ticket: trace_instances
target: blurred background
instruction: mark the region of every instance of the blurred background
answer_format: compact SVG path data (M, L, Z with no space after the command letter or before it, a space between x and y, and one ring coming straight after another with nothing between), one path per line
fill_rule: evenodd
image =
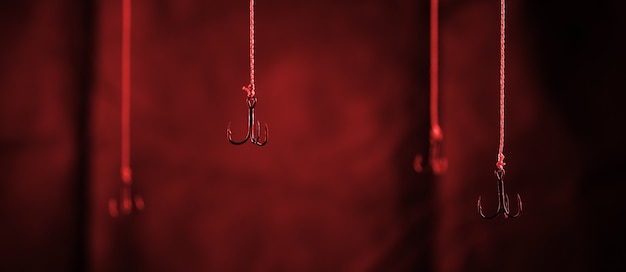
M485 221L477 215L476 200L480 194L489 214L497 207L495 169L498 142L499 0L440 1L440 114L449 169L442 175L412 170L415 155L427 156L429 139L429 0L296 1L266 0L256 2L256 47L257 119L269 125L269 141L266 147L228 144L225 129L231 120L235 139L244 137L247 109L242 85L248 85L248 1L160 0L133 0L132 59L132 159L135 187L145 200L145 211L113 219L108 213L107 200L118 196L120 185L120 107L121 1L88 0L28 1L0 1L0 271L618 271L626 268L625 224L624 131L623 117L626 8L625 1L507 1L506 145L507 193L521 195L525 211L519 219Z

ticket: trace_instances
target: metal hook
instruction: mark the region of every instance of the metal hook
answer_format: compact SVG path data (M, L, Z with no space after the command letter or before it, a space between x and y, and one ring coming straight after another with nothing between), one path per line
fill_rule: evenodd
M437 125L431 129L430 134L430 150L429 157L430 165L433 173L437 174L441 174L445 173L447 169L448 163L447 159L443 155L442 149L443 141L443 135L440 127Z
M496 176L498 181L498 188L497 192L498 196L498 207L496 213L490 216L485 216L481 204L481 198L480 195L477 204L477 208L480 215L483 219L490 219L495 218L499 213L503 214L505 218L510 218L508 217L517 218L521 213L523 208L521 198L519 194L517 194L517 200L519 209L515 215L511 215L509 207L509 196L505 193L503 177L506 172L502 169L498 169L494 172Z
M421 154L417 155L414 161L414 170L419 173L423 172L425 168L429 167L432 172L436 175L440 175L445 173L447 169L448 165L448 161L443 155L442 147L443 143L443 135L439 126L433 126L430 132L430 138L429 155L427 165L423 161L423 157Z
M144 209L145 205L144 201L141 195L133 193L132 186L131 172L130 168L122 168L122 186L120 192L119 200L113 198L109 199L109 212L112 217L117 217L121 213L125 215L131 214L133 210L140 211Z
M254 108L258 99L254 96L250 97L250 95L247 99L247 103L249 108L248 121L248 127L246 137L241 141L234 141L232 138L232 132L230 128L231 123L229 123L227 130L227 138L230 143L236 145L240 145L244 143L249 139L254 144L258 146L262 146L267 143L268 135L268 128L266 123L265 126L265 133L264 140L265 141L261 142L259 137L261 133L260 123L257 121L255 125L255 120Z

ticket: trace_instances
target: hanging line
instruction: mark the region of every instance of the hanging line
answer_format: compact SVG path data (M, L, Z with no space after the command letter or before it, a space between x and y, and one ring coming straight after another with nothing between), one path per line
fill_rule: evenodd
M122 36L121 59L121 153L121 164L120 171L122 183L119 200L113 199L109 199L109 211L111 216L115 217L119 215L120 211L124 214L130 214L134 208L137 210L143 210L144 206L143 198L139 195L132 192L132 170L130 164L130 117L131 95L131 15L132 0L122 0Z
M447 159L443 157L442 147L443 141L443 134L439 122L439 57L439 34L439 20L438 16L439 12L439 0L431 0L430 11L430 105L429 103L430 111L429 152L428 163L432 172L437 175L442 174L447 170ZM422 172L424 168L422 155L417 155L414 163L414 167L417 172Z
M500 109L499 116L499 144L497 160L496 166L499 171L504 171L504 166L507 164L503 161L505 157L503 153L504 146L505 128L504 130L505 120L505 0L501 0L500 11L501 14L500 19L500 70L499 93L500 91L499 100L499 105Z
M246 92L249 98L255 97L256 86L255 83L255 47L254 49L255 41L255 30L254 26L255 22L254 17L254 0L250 0L249 9L249 49L250 81L248 86L241 87Z
M429 162L433 173L438 174L443 174L447 169L447 159L443 157L442 147L443 141L443 134L439 122L439 39L439 0L431 0L431 29L430 33L431 37L431 43L430 47L431 53L431 63L430 94L430 117L431 121Z
M131 80L130 76L131 70L131 0L123 0L122 19L122 51L121 84L121 90L122 94L121 99L121 173L122 181L126 184L132 183L132 175L130 165L130 108Z
M248 106L248 128L246 136L242 141L234 141L232 138L232 132L230 128L230 122L227 129L227 138L230 143L236 145L240 145L249 140L254 144L258 146L263 146L267 143L268 135L268 131L267 124L265 124L264 141L260 141L261 130L260 123L261 122L255 121L255 108L257 101L256 95L255 74L255 35L254 4L254 0L250 0L249 11L249 23L250 29L249 33L250 51L250 81L248 85L241 88L247 92L247 97L246 102Z
M438 33L439 29L438 24L438 0L431 0L430 31L430 113L431 129L439 127L438 108L438 60Z
M523 209L521 198L519 194L516 195L519 209L516 214L511 214L509 204L509 197L505 192L503 178L505 174L504 166L507 164L503 161L505 157L503 153L505 132L504 128L505 116L505 61L505 0L500 0L500 59L499 104L499 144L498 151L495 174L497 179L498 208L495 214L488 216L486 216L483 212L480 195L477 204L477 208L480 215L484 219L490 219L495 218L498 214L502 214L506 218L512 217L513 218L520 216Z

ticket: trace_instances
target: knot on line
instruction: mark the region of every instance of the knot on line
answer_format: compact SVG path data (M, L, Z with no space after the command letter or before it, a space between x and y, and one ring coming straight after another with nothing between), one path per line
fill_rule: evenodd
M242 90L246 91L248 97L254 97L255 95L255 86L254 84L250 84L246 86L244 86L243 85Z
M504 170L504 166L507 164L504 161L505 156L501 153L498 154L498 159L496 163L496 166L498 170Z

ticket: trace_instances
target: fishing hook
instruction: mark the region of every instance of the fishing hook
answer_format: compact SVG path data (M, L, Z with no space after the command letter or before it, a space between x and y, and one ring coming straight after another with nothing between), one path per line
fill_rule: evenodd
M429 155L427 159L427 163L424 162L424 158L421 154L417 155L414 161L414 170L419 173L424 172L428 168L436 175L440 175L445 173L447 169L448 163L447 159L443 154L442 145L443 147L443 135L440 127L437 125L432 127L430 131L430 138Z
M229 123L227 130L227 138L230 143L236 145L240 145L244 143L249 139L254 144L258 146L263 146L267 143L268 135L268 131L267 124L265 124L265 140L261 143L259 136L261 133L260 123L257 121L255 125L255 117L254 110L257 100L257 98L253 96L247 96L247 104L249 109L248 114L248 127L246 137L241 141L234 141L232 138L232 132L230 128L231 123Z
M503 177L505 173L504 169L499 169L494 172L496 176L498 181L498 188L497 192L498 196L498 207L496 213L490 216L485 216L481 204L481 196L479 196L477 204L477 208L480 215L483 219L490 219L495 218L499 213L503 214L505 218L510 218L508 217L517 218L521 214L522 210L522 203L521 198L519 194L517 194L517 200L519 209L516 214L512 215L509 208L509 196L505 193Z
M442 147L443 143L443 136L440 126L436 125L431 128L430 134L430 140L429 159L429 163L434 174L443 174L447 169L448 161L443 155Z
M121 213L127 215L131 214L133 210L140 211L144 209L145 205L144 201L141 195L133 193L132 186L131 170L128 168L122 168L122 186L120 190L120 194L119 199L110 198L109 203L109 212L112 217L117 217Z

